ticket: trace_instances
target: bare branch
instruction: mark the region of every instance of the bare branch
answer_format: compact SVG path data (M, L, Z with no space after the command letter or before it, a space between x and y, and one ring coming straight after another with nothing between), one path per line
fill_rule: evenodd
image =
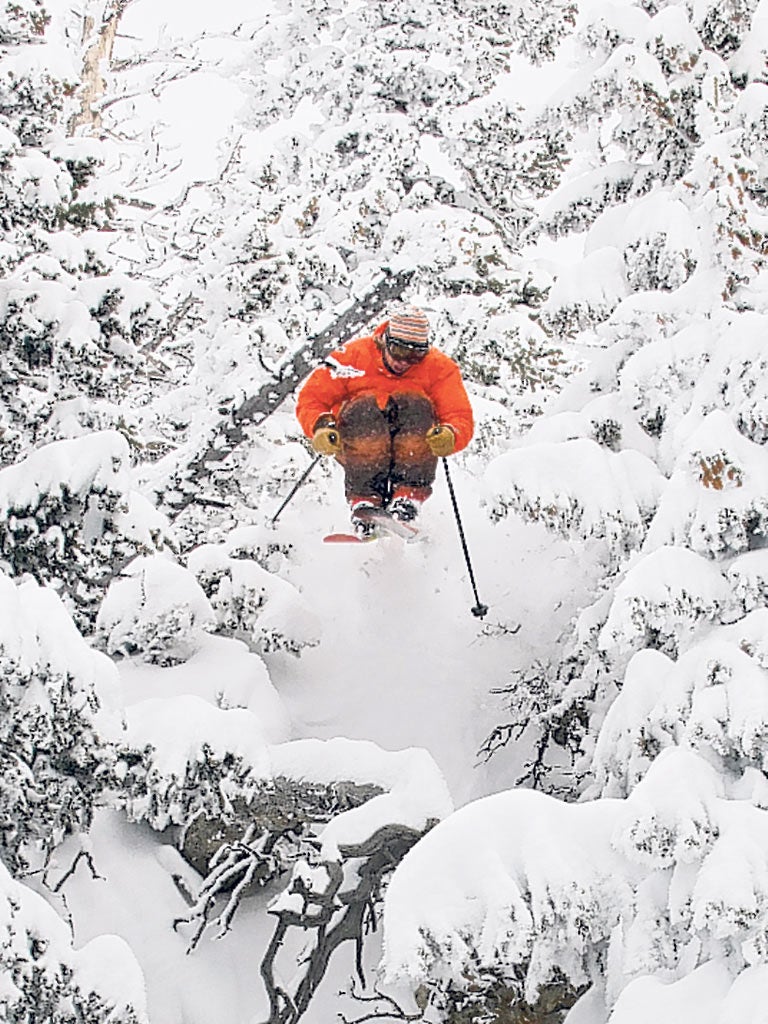
M347 941L355 942L355 969L360 985L365 985L362 957L364 935L374 927L375 905L380 898L383 881L424 833L415 829L396 824L387 824L358 845L340 847L341 862L323 861L317 867L324 868L328 884L320 891L310 890L300 875L295 877L290 891L302 896L303 912L277 908L277 925L261 966L270 1004L269 1024L296 1024L304 1013L324 976L331 957L337 948ZM314 943L305 961L303 974L291 997L275 981L275 961L291 927L315 934ZM354 881L351 888L343 888L344 873L343 864L355 861ZM402 1020L419 1020L418 1016L413 1018L402 1016Z
M410 1013L403 1009L394 998L380 991L377 986L373 986L373 994L367 996L355 991L354 984L351 990L351 997L357 1002L365 1004L373 1004L377 1007L371 1012L359 1017L349 1018L342 1013L338 1014L343 1024L364 1024L369 1021L376 1020L394 1020L410 1022L424 1021L424 1010L420 1010Z
M100 876L97 871L92 856L88 851L81 849L75 857L69 868L56 884L52 891L58 894L68 879L73 876L80 861L84 859L89 866L93 880L102 879L103 876Z

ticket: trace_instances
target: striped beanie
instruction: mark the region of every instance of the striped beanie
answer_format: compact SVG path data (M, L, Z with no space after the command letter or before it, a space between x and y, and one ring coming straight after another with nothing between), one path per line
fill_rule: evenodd
M388 330L391 337L399 342L412 347L426 349L429 345L429 322L424 312L415 306L404 306L398 308L390 314Z

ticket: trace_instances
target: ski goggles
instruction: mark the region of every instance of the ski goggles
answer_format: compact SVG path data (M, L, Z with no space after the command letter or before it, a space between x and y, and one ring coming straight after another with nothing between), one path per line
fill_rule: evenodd
M386 348L391 357L396 360L415 364L421 361L426 355L428 351L428 345L410 343L393 337L387 332L385 335L385 342Z

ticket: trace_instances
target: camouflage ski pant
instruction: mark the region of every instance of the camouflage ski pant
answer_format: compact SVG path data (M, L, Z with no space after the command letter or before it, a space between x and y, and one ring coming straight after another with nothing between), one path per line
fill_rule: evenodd
M385 504L393 498L402 495L421 502L431 495L438 460L426 444L426 432L437 423L432 403L423 395L397 392L389 398L384 409L380 409L373 395L363 395L350 400L342 408L338 420L342 449L338 459L345 471L345 493L348 501L367 499L378 505Z

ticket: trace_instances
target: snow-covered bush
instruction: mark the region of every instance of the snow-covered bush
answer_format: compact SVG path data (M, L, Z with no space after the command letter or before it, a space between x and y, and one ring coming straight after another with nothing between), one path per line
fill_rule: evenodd
M171 665L186 661L200 645L201 634L215 626L214 612L202 589L190 571L161 555L137 557L128 564L111 584L96 618L96 639L109 654L140 655L148 662L160 665Z
M465 1003L468 991L487 996L493 988L505 985L531 1005L544 985L565 978L577 988L589 982L600 969L601 951L632 904L632 890L619 856L609 842L615 823L611 810L597 803L569 806L534 792L516 791L485 798L463 808L434 828L406 857L393 876L385 897L383 969L387 980L415 989L424 985L438 1001L443 1019L452 1005Z
M606 320L629 291L621 253L615 247L606 246L592 252L577 266L565 269L559 274L540 310L540 322L546 330L560 339L571 338L580 331L586 330Z
M262 655L280 650L299 655L302 649L318 642L319 623L298 592L291 584L264 568L252 557L243 557L254 554L253 544L248 542L247 531L234 530L221 544L204 545L194 549L188 555L188 566L199 582L213 609L217 631L224 635L241 639Z
M112 577L138 553L154 551L168 541L168 521L141 496L130 489L128 442L118 432L106 431L75 439L58 441L42 447L14 465L0 471L0 560L12 575L32 574L35 578L58 589L82 628L91 627L101 597Z
M643 197L638 197L628 210L623 206L606 210L591 225L585 241L585 251L589 253L604 247L615 246L621 249L627 283L631 291L659 290L671 291L686 283L696 268L700 255L700 244L693 215L682 201L674 197L669 189L658 189Z
M728 605L729 598L727 585L722 575L712 563L688 549L679 547L662 547L639 559L626 573L621 583L615 588L607 619L598 637L598 650L615 664L634 650L646 648L663 651L674 657L691 642L699 623L717 621Z
M700 257L700 244L693 215L682 202L665 189L635 200L628 210L626 205L611 206L594 218L585 237L583 261L560 271L541 310L541 323L559 337L571 336L605 321L630 292L650 290L671 291L683 285L692 276ZM580 188L588 183L579 181Z
M489 995L503 985L532 1005L546 986L566 979L576 991L594 983L604 991L607 1008L632 978L657 971L674 980L715 959L725 966L730 983L743 971L766 963L768 952L764 940L768 895L765 872L756 869L768 828L768 813L748 800L729 801L716 769L694 753L675 748L660 755L625 800L604 799L569 805L537 793L518 791L488 797L459 810L425 836L396 869L384 900L384 978L414 991L423 985L443 1013L466 1002L469 993Z
M453 355L461 365L465 381L482 389L482 397L507 405L513 403L516 395L525 394L529 400L537 393L550 393L558 388L570 368L563 350L552 344L543 331L526 316L518 314L488 318L480 307L477 317L455 323L450 304L447 309L447 331L456 332L456 345ZM435 325L436 333L442 333L442 320ZM461 303L465 314L467 303Z
M491 516L498 519L514 510L570 537L605 538L612 557L619 560L641 545L661 491L661 476L651 460L636 451L611 452L597 442L584 438L557 443L543 442L509 452L494 459L487 472L487 480L491 493Z
M768 420L766 412L766 377L768 370L763 341L768 325L768 317L761 313L744 312L724 328L716 346L709 352L699 339L699 363L697 376L688 382L686 411L697 417L703 417L714 410L726 410L739 432L756 444L764 445L768 439ZM695 333L688 329L685 333L689 344L695 345L696 335L707 327L702 324Z
M235 803L249 803L269 772L268 748L258 718L246 709L217 709L197 696L146 699L129 709L126 745L122 757L124 767L123 800L131 820L146 821L159 832L171 825L186 826L201 814L227 822L233 817Z
M713 262L721 282L723 299L728 300L735 295L738 289L749 285L764 264L763 239L765 229L764 216L753 198L759 187L755 179L755 165L744 155L736 131L716 136L698 149L683 183L691 203L702 202L712 223L711 239Z
M115 935L98 936L75 951L69 927L41 896L13 879L0 863L0 967L4 980L0 996L0 1013L5 1021L32 1024L71 1024L75 1021L86 1021L90 1024L148 1024L143 976L134 955L126 943Z
M41 858L47 858L68 833L88 830L95 808L114 783L114 745L120 734L121 720L116 703L117 674L108 658L86 646L56 593L28 579L19 584L0 573L0 700L2 707L0 734L0 856L13 872Z
M637 169L627 161L617 161L584 172L572 180L565 180L550 192L540 205L538 223L553 238L571 231L579 231L590 227L605 208L619 204L627 198L630 193L642 194L643 189L638 183Z
M765 768L765 740L768 735L768 703L765 696L766 680L765 663L743 649L745 642L724 635L693 646L675 662L654 651L640 651L628 666L622 690L611 706L599 735L593 765L599 790L609 796L628 794L646 773L659 751L671 746L682 746L699 752L718 767L725 778L738 779Z
M729 415L722 411L713 411L702 420L684 421L672 436L677 442L677 462L659 504L657 514L648 532L647 547L649 551L662 544L680 544L711 558L720 558L741 553L761 544L768 533L768 455L763 446L755 444L738 432Z
M710 358L712 327L705 321L700 321L673 334L649 341L627 358L619 374L619 393L633 411L639 424L648 435L655 437L674 426L690 407L695 386L702 378Z
M739 555L729 563L726 572L732 598L741 613L745 615L755 609L768 606L768 550L762 549Z

